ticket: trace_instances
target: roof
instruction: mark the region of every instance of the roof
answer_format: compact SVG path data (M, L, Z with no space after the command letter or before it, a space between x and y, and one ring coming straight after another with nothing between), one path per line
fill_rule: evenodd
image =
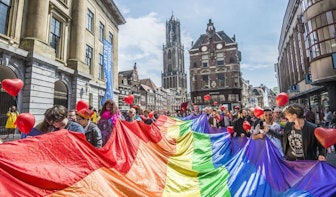
M121 25L126 23L126 21L124 17L122 15L116 4L115 4L113 0L105 0L102 2L106 4L105 5L108 11L110 11L110 14L114 17L112 18L116 21L117 25Z
M128 70L126 71L121 71L120 70L119 75L122 75L126 77L131 77L133 72L133 70Z
M146 85L142 84L139 85L147 92L149 92L153 93L154 92L152 88Z
M153 81L149 78L145 79L141 79L140 81L140 84L143 84L150 87L151 89L156 90L157 90L157 87Z
M220 32L216 32L215 37L216 35L217 40L223 41L226 44L230 44L235 43L234 39L230 38L224 31L218 31ZM207 34L202 34L195 43L192 47L191 49L198 49L206 39L207 38Z

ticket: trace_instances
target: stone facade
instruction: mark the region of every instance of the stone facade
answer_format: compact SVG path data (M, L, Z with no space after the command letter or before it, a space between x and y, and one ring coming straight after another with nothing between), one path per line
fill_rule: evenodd
M126 22L113 1L107 0L42 0L34 0L26 1L12 0L9 5L5 5L7 14L1 16L9 16L4 19L7 23L0 27L0 72L6 72L12 78L21 78L24 82L24 88L14 100L20 112L29 112L35 115L37 122L43 119L44 111L55 104L61 104L70 109L75 107L77 100L85 100L96 109L100 107L100 101L105 93L105 82L102 66L103 38L112 43L113 81L114 98L117 102L118 95L118 26ZM2 102L0 109L9 109ZM6 97L2 90L0 97ZM0 81L7 77L2 75Z
M175 89L178 94L176 100L180 103L187 101L187 75L185 71L184 58L184 47L181 43L181 37L180 22L173 14L168 22L166 22L166 43L163 47L163 62L162 85L163 89Z

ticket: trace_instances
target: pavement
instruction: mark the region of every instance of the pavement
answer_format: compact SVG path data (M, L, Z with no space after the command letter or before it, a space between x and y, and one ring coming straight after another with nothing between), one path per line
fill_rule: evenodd
M16 140L21 138L21 134L7 134L5 135L0 135L0 143L1 141L4 142Z
M21 134L9 134L7 135L0 135L0 144L2 140L3 143L4 142L16 140L21 138ZM336 167L336 153L334 148L332 151L328 151L326 157L327 162Z

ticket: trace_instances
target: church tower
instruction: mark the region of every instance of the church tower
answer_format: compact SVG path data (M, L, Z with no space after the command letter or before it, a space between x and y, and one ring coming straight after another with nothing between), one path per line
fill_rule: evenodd
M163 47L163 64L162 83L163 88L168 89L175 89L180 97L182 102L187 101L187 76L185 71L184 60L184 47L181 43L180 21L172 14L170 20L166 22L166 43Z

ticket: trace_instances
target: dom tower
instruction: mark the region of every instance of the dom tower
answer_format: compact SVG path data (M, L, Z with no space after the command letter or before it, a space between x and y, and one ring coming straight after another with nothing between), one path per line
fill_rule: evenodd
M176 91L176 97L175 103L179 104L187 100L187 76L185 72L184 59L184 47L181 43L180 21L173 15L172 15L169 21L166 22L166 43L163 47L163 67L162 80L163 88L173 90L171 91Z

